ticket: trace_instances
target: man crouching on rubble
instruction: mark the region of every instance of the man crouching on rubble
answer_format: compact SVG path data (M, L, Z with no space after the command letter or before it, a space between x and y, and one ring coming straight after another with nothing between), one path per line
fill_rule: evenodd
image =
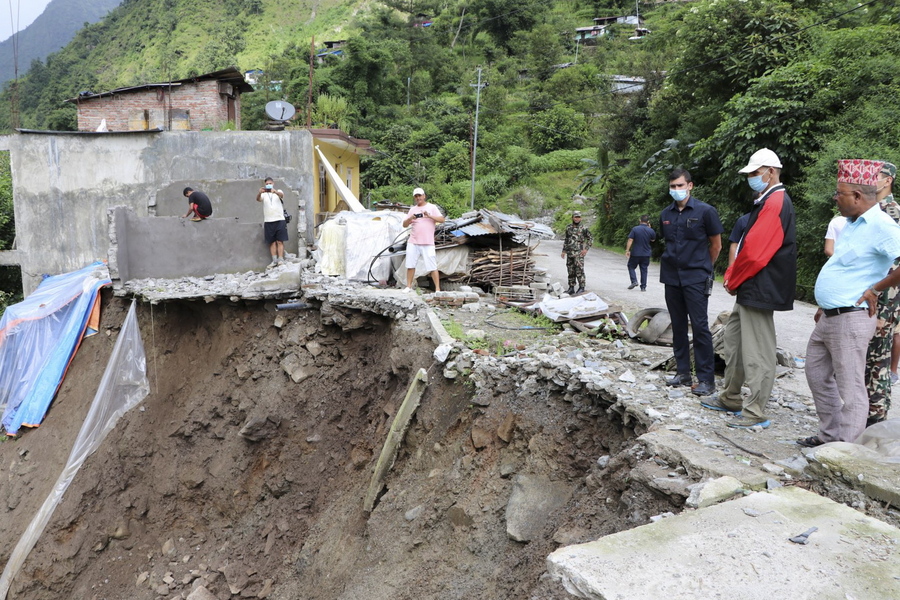
M403 227L412 226L412 231L406 246L407 285L403 292L410 293L418 261L422 259L433 280L435 291L440 291L439 274L437 267L434 237L436 224L445 222L445 218L436 206L427 202L425 193L422 188L414 188L413 195L415 204L409 211L407 217L403 222Z

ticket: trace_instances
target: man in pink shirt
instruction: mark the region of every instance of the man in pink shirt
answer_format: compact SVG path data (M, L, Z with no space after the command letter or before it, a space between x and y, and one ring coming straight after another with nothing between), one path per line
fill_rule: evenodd
M407 285L403 292L410 293L416 270L416 266L420 258L423 260L425 268L429 271L434 283L435 291L440 291L439 276L437 268L434 237L436 224L445 222L445 218L436 206L426 202L426 194L422 188L415 188L413 192L415 204L409 211L407 217L403 222L403 226L407 227L411 225L412 229L406 248Z

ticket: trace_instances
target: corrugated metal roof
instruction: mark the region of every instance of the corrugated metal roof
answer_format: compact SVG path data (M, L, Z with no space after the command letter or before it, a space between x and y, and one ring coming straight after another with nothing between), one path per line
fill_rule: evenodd
M474 236L488 235L492 234L495 235L499 232L487 222L482 221L463 226L454 231L462 231L465 235Z

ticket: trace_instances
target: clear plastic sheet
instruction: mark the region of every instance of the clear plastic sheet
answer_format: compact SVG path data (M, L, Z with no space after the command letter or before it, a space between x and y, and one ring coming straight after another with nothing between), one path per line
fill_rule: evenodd
M345 271L346 226L339 224L336 219L329 219L320 225L316 249L313 253L316 260L316 270L327 276L343 276Z
M351 280L368 281L370 264L372 281L388 280L391 272L390 261L386 256L379 257L372 266L373 258L383 251L387 254L387 249L404 229L402 223L406 214L394 211L366 211L356 213L343 210L321 226L317 245L318 249L315 254L318 270L326 275L339 275Z
M468 274L471 252L471 248L467 245L462 245L446 248L436 249L436 256L437 270L444 275ZM407 269L405 255L393 257L395 281L405 284ZM426 276L429 272L425 266L424 261L420 260L416 265L415 278ZM405 240L401 247L406 248Z
M2 424L8 434L15 435L22 425L37 426L43 419L69 364L84 334L100 288L111 283L106 265L99 261L77 271L45 278L34 292L22 302L8 307L0 320L0 405L3 409Z
M556 322L593 316L601 314L609 308L608 304L593 292L589 292L580 295L556 299L546 293L538 305L542 314L551 320Z
M135 406L149 394L149 384L146 373L146 358L136 316L136 303L133 301L118 337L97 392L88 413L76 439L67 462L54 487L14 548L0 578L0 599L5 599L11 583L39 538L69 485L88 456L96 450L123 414Z

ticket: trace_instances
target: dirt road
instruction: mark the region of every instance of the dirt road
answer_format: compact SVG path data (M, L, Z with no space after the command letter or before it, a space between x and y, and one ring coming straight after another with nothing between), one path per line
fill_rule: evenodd
M585 266L588 290L596 293L608 303L622 306L626 313L630 315L643 308L660 307L665 309L664 287L659 281L659 263L650 262L647 292L641 292L639 288L628 290L629 278L624 255L593 247L586 257ZM778 345L798 356L805 356L807 342L813 327L815 306L797 301L792 311L774 313ZM560 258L562 240L542 241L535 254L536 266L548 269L552 281L558 281L567 288L567 273L564 259ZM717 281L709 303L710 322L721 312L733 310L734 300Z

